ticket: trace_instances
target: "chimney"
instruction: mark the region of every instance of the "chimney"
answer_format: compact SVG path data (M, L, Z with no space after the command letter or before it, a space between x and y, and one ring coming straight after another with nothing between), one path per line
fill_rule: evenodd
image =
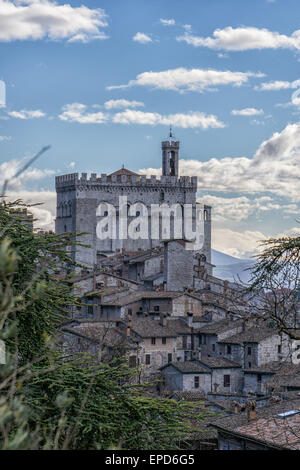
M242 332L245 332L248 326L248 320L246 319L244 319L242 323Z
M163 326L167 326L167 315L164 313L160 313L160 325Z
M187 323L189 327L192 327L193 325L193 313L191 312L187 312Z
M126 332L126 336L129 337L130 337L131 333L131 327L132 321L131 323L131 318L129 318L127 322Z
M240 404L236 401L234 401L233 404L234 414L236 414L240 413L241 409L241 408Z
M249 401L247 404L248 422L254 421L256 418L256 402L254 401Z
M198 348L198 360L201 360L202 356L202 350L201 346L199 347Z

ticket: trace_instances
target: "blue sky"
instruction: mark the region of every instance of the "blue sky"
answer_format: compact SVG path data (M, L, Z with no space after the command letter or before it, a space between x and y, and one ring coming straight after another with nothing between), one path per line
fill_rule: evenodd
M300 100L296 92L300 87L300 28L299 21L300 5L298 0L255 0L244 2L237 0L151 0L69 1L32 0L22 1L0 0L0 77L6 84L6 107L0 108L0 178L12 175L36 150L49 143L52 148L19 180L11 183L12 198L16 193L28 200L45 202L44 208L35 209L41 226L51 226L55 210L54 175L68 172L111 172L122 166L152 174L158 173L161 164L160 141L167 135L169 123L173 123L175 132L181 143L180 173L199 176L199 197L214 207L213 243L216 249L244 258L256 251L256 241L266 237L298 232L300 159Z

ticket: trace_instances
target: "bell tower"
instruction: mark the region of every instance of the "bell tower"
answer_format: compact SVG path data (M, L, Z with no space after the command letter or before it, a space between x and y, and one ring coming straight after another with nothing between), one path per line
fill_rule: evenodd
M173 136L172 128L170 128L169 136L168 140L162 142L162 176L174 176L178 177L178 171L179 149L179 141L176 140L174 134Z

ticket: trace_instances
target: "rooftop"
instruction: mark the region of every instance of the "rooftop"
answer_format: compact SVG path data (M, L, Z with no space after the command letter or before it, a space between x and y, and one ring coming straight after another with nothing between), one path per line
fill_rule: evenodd
M162 367L161 369L168 368L166 367L172 366L177 369L180 373L185 374L210 374L210 371L206 368L200 365L198 362L194 361L187 361L183 362L172 362Z
M224 368L239 368L242 366L241 365L235 362L223 357L203 357L198 361L202 364L203 364L209 368L213 369Z
M115 176L122 175L134 175L139 176L138 174L130 170L123 167L123 168L120 169L108 175L109 176L110 176L117 175Z
M283 402L276 404L260 408L256 410L256 418L252 421L248 421L247 411L214 420L211 425L216 428L244 438L254 440L259 443L266 444L271 447L279 449L300 450L300 397L297 399ZM279 414L291 411L292 410L299 411L299 414L294 414L286 418L278 417Z
M243 344L244 343L258 343L266 339L271 336L278 335L277 331L273 329L260 326L255 326L245 331L240 333L239 333L219 341L221 343Z
M141 318L132 318L131 327L132 330L137 333L140 337L144 338L159 337L173 337L173 338L177 337L177 332L170 326L169 322L167 326L162 326L159 321L148 317Z
M237 320L233 321L233 320L226 319L220 321L211 323L207 325L203 326L199 329L199 332L205 334L209 334L213 335L233 329L237 327L242 326L242 320Z

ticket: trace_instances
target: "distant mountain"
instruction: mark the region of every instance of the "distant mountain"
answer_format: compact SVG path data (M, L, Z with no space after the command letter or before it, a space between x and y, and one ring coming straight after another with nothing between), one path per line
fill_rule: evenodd
M234 281L239 281L239 277L242 282L248 282L250 279L250 272L246 270L253 265L255 261L254 259L240 259L212 249L212 263L216 266L213 271L215 276L225 280Z

